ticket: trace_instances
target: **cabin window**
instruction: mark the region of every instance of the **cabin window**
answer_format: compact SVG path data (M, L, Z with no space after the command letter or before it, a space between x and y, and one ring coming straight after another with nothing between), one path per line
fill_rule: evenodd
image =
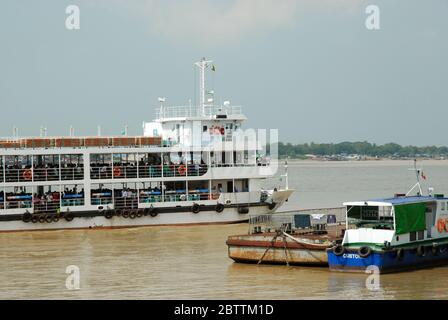
M369 228L380 229L393 230L393 220L392 211L390 206L347 206L347 220L351 228Z
M445 211L445 202L441 202L441 210L444 211Z
M424 238L424 231L418 231L417 234L417 239L419 240L423 240Z
M411 231L409 240L412 242L412 241L416 241L416 236L417 236L415 231L413 232L412 233Z

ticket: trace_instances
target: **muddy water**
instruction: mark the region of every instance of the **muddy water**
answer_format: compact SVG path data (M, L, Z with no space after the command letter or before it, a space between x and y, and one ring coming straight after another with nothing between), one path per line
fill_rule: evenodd
M381 276L379 290L373 291L366 288L367 275L332 273L323 268L242 265L233 263L227 256L225 241L228 235L248 232L246 224L220 226L170 227L156 227L116 230L62 231L0 234L0 299L56 299L60 298L93 299L293 299L448 299L448 267L438 268ZM414 182L408 169L410 162L393 161L378 162L334 163L301 162L290 165L290 182L298 191L285 208L325 206L334 206L345 200L386 196L395 192L406 191ZM428 162L422 163L425 173L438 192L448 193L448 161ZM70 265L78 266L80 271L80 290L70 290L66 289L66 268Z

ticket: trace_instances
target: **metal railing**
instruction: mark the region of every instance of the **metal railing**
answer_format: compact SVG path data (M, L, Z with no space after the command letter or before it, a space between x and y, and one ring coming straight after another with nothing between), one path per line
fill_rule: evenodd
M226 116L235 115L242 115L242 106L221 106L223 107L215 106L204 106L204 115L200 106L164 106L156 108L156 118L159 119L168 118L201 117L205 116L208 117L213 117L219 115L228 115Z
M57 167L51 168L39 168L6 168L5 171L1 170L0 177L0 182L32 182L55 181L84 180L84 171L83 167L69 168L61 168Z
M310 216L309 223L309 229L316 225L327 224L340 224L345 222L345 207L338 207L336 208L321 208L313 209L293 210L271 214L263 214L249 215L249 232L252 233L256 230L263 231L272 232L272 231L286 228L291 229L300 229L304 227L300 225L302 218L296 216Z
M60 211L60 200L58 199L53 200L35 199L34 202L34 213L59 213Z
M142 178L159 178L163 176L166 177L176 177L197 176L201 176L207 173L208 169L208 165L192 165L174 164L172 165L165 165L123 166L112 166L108 165L91 167L90 174L92 180L105 179L119 179Z

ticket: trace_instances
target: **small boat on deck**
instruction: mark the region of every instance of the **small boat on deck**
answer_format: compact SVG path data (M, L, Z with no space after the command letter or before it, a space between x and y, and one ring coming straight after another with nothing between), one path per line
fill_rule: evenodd
M313 222L312 215L303 213L291 214L278 214L274 216L262 215L258 215L250 218L249 222L250 226L248 234L229 236L227 242L229 257L236 262L243 263L272 264L301 265L328 266L327 254L326 250L341 242L343 235L343 226L336 222L335 214L318 214L320 222Z

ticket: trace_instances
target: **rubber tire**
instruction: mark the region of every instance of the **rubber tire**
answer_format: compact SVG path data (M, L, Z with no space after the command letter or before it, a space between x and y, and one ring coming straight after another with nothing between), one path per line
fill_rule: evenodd
M127 219L127 217L128 219L130 214L128 210L123 210L122 215L122 217Z
M40 215L38 219L39 223L45 223L46 222L45 217L46 216L41 215L41 217Z
M143 216L143 212L140 210L139 209L136 213L137 218L141 218Z
M37 215L33 215L31 219L32 224L33 223L37 223L39 221L39 217Z
M219 213L220 213L224 210L225 206L221 203L218 203L215 208L215 211Z
M31 221L32 217L31 213L27 212L23 214L22 217L22 221L26 223L29 223Z
M337 256L341 256L343 255L345 251L345 247L339 244L338 244L332 248L332 250L333 254Z
M53 215L52 222L56 222L55 223L59 221L59 218L56 214L54 217Z
M372 249L370 247L364 246L360 248L359 248L358 252L359 256L363 258L367 258L372 252Z
M200 208L199 204L196 203L192 205L191 211L195 214L196 214L200 212Z
M71 213L68 213L64 214L64 219L68 222L72 221L74 218L74 217Z
M106 219L111 219L113 216L113 212L111 210L107 210L105 213L105 215L104 215Z
M136 217L136 212L135 211L131 211L129 215L130 220L131 219L135 219Z

